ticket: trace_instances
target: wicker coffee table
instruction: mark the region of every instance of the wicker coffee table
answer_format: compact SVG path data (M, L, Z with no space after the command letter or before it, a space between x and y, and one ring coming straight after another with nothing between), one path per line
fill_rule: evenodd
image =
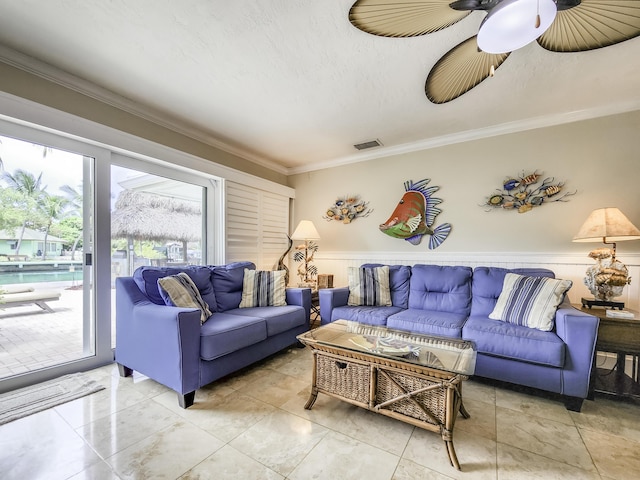
M451 465L460 470L453 443L453 430L458 410L464 418L470 418L462 403L462 382L475 372L476 352L473 343L456 339L415 334L379 327L373 327L345 320L339 320L297 336L299 341L313 349L314 361L311 396L304 408L311 409L320 392L375 412L395 418L424 429L440 433L446 445Z

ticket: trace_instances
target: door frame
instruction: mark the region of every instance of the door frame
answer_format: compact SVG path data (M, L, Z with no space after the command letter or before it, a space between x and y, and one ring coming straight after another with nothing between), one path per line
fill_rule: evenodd
M101 252L110 252L110 224L103 219L103 206L106 202L108 208L110 191L109 186L109 150L42 130L0 119L0 134L21 140L75 153L93 160L85 160L83 164L83 224L84 240L90 239L84 248L83 277L83 344L85 348L93 348L93 354L56 365L0 380L0 392L10 391L25 386L55 378L63 375L92 369L112 362L114 358L110 343L110 278L95 274L106 266L108 272L111 265L108 256L106 263ZM87 253L91 253L92 265L86 265ZM92 182L88 185L84 183L88 179Z

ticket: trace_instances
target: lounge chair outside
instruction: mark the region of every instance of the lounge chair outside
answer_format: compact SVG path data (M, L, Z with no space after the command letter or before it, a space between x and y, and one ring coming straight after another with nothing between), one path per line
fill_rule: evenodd
M36 290L32 287L24 286L18 286L4 287L0 286L0 309L35 304L43 310L47 312L51 312L55 311L45 302L59 300L61 295L60 291L50 290Z

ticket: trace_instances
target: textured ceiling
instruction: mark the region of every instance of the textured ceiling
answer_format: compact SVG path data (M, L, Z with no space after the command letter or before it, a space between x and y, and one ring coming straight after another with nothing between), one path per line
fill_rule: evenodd
M424 95L424 82L433 64L452 47L475 34L484 14L476 11L457 24L436 33L414 38L386 38L369 35L350 25L347 14L354 0L180 0L0 0L0 44L4 44L3 56L16 51L47 64L126 99L130 107L159 118L194 136L289 174L491 134L640 108L640 38L602 49L581 53L550 53L534 43L512 53L496 73L471 91L448 104L434 105ZM377 138L384 146L359 153L352 145Z

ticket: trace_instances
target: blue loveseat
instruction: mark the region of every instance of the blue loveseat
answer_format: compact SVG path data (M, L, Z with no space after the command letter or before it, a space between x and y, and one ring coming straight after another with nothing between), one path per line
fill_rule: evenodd
M489 318L502 291L505 275L509 272L532 277L554 277L554 273L548 269L526 268L509 270L494 267L439 266L418 264L413 266L395 265L389 266L390 306L348 305L349 287L318 290L322 324L341 319L431 335L460 338L475 342L477 350L476 376L522 385L556 393L563 396L568 410L580 411L583 399L588 397L599 319L573 308L566 297L557 309L552 331L545 331ZM372 264L362 267L379 267Z
M286 293L286 306L274 306L239 308L243 289L244 269L255 269L255 265L248 261L219 266L192 266L177 268L141 267L135 271L133 277L116 278L116 358L121 376L129 376L135 370L176 391L181 407L186 408L193 404L195 393L197 389L281 350L297 342L296 336L308 330L311 304L311 290L307 288L287 288ZM212 312L211 317L201 325L200 309L166 306L158 287L158 279L183 272L187 273Z

